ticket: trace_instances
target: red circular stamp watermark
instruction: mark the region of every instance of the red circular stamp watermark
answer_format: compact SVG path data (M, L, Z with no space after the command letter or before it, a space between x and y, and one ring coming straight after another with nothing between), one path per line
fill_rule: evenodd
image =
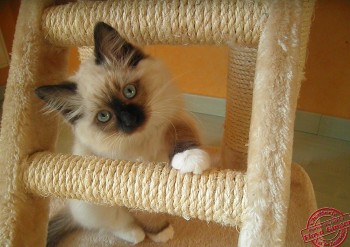
M318 247L325 247L323 246L335 247L339 246L346 240L348 233L348 229L350 226L350 214L348 213L345 214L334 208L324 207L326 208L321 208L315 211L309 218L306 225L306 228L301 231L301 235L305 243L312 243Z

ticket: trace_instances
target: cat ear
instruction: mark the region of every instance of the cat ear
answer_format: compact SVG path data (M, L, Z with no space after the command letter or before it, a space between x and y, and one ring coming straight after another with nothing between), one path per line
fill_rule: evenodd
M142 51L125 40L114 28L103 22L98 22L95 27L94 32L95 56L95 60L96 64L110 63L117 62L122 62L127 65L133 67L137 66L140 61L146 57L146 55Z
M42 100L47 104L47 108L51 110L56 110L60 112L69 122L73 124L76 121L82 116L82 111L81 107L82 105L82 100L81 96L77 92L77 87L76 83L70 82L64 82L60 84L54 85L42 86L35 89L35 94Z

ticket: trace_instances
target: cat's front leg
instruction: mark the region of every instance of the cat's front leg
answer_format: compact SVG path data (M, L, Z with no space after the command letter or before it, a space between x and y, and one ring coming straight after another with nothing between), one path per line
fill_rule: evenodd
M211 164L211 160L209 155L206 151L201 148L201 143L198 131L195 123L186 115L179 119L183 119L181 120L173 121L173 124L169 130L167 136L170 141L170 151L169 155L171 164L172 167L178 170L182 173L192 172L196 174L201 174L205 170L209 168Z
M118 207L117 210L117 221L112 224L111 227L110 231L117 237L131 243L136 244L144 240L146 235L143 229L136 222L133 216L126 208L122 207Z
M69 205L71 213L74 219L78 224L87 229L102 229L112 233L112 234L121 239L133 244L136 244L144 240L145 236L144 230L138 225L133 216L126 208L117 206L112 207L97 205L77 200L69 200Z

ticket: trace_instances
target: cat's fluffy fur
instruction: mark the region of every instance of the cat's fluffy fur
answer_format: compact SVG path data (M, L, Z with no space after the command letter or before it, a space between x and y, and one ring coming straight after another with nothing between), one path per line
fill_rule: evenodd
M127 42L111 27L104 23L98 23L94 29L95 49L95 54L94 58L83 63L76 74L63 83L55 85L43 86L36 89L36 95L46 102L49 109L61 112L68 122L72 124L75 138L73 153L80 155L95 155L113 159L120 159L136 161L161 161L170 162L173 167L181 172L193 172L199 174L209 167L210 160L208 154L201 149L201 144L196 126L192 118L184 109L181 95L177 89L163 64L158 60L145 55L140 49ZM120 207L103 207L90 204L81 201L69 200L71 218L65 214L57 216L55 222L50 222L48 244L55 244L61 236L78 225L90 229L102 228L108 230L118 237L132 243L137 243L145 239L145 230L134 219L127 209ZM149 237L156 241L166 241L172 237L173 231L170 225L166 225L157 233L149 233Z

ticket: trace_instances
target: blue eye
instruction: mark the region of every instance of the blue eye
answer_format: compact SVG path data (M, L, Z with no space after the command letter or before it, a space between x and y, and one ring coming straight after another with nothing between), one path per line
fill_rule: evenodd
M126 98L130 99L134 97L135 96L137 91L135 86L133 84L129 84L125 86L123 90L123 94Z
M108 122L111 118L111 113L108 111L104 111L106 110L102 111L101 111L97 113L97 120L100 122L104 123Z

